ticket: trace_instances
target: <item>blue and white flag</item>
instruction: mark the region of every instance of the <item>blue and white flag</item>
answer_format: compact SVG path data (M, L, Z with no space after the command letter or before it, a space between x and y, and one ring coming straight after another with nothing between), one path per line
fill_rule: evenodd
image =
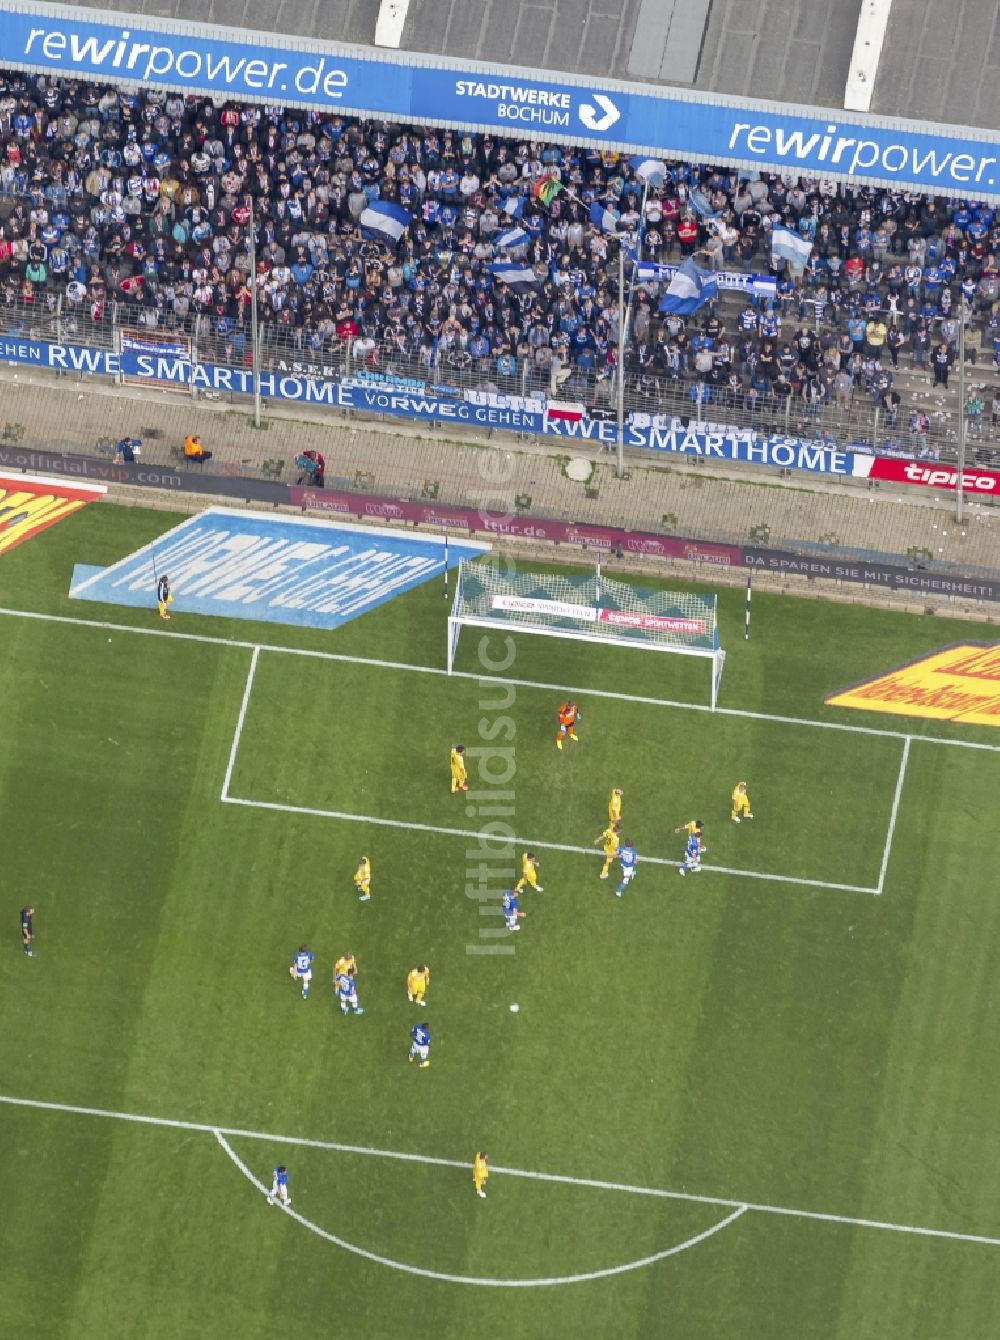
M718 286L715 273L700 267L690 257L685 259L670 282L665 295L659 305L659 312L689 315L699 310L704 304L718 297Z
M510 195L504 203L503 211L509 219L520 219L524 210L525 198L523 195Z
M360 221L361 226L379 234L395 243L399 241L412 219L411 214L400 206L386 200L375 200L361 212Z
M812 250L812 242L802 237L797 233L785 227L778 226L772 230L771 247L772 266L780 260L788 261L791 265L800 269L804 267L808 260Z
M516 293L522 293L530 291L539 287L542 281L532 268L513 262L498 262L491 265L491 271L495 280L505 283Z
M617 233L621 217L597 202L591 204L589 214L590 222L603 232L611 234Z
M500 234L496 239L496 247L507 250L515 250L529 244L532 239L530 234L520 227L514 227Z
M667 175L667 168L665 162L640 155L630 158L629 164L635 176L651 187L657 187L663 184Z

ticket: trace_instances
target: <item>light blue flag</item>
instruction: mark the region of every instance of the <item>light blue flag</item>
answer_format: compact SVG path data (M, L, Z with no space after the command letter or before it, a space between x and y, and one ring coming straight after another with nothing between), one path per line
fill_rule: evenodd
M603 232L611 234L617 233L621 217L595 201L590 207L589 216L591 222Z
M812 250L812 242L787 228L779 226L773 229L771 240L772 266L780 260L788 261L795 268L802 269L806 265Z
M662 185L666 178L667 172L666 164L662 161L639 155L629 159L629 164L635 176L650 186L655 187Z
M386 200L375 200L361 212L360 221L362 227L379 234L395 243L399 241L412 219L411 214L400 206Z
M708 221L721 217L724 211L712 211L708 197L698 188L694 188L689 191L688 199L693 209L703 220Z
M701 268L689 256L681 265L672 279L659 306L659 312L690 315L718 296L718 284L714 272Z

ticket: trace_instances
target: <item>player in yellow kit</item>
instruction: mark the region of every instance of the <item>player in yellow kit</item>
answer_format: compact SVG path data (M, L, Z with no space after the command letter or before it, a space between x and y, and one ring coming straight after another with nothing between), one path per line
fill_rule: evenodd
M611 791L609 800L608 809L609 823L613 824L620 823L622 815L622 801L623 793L621 788L616 788Z
M336 981L337 976L346 975L352 977L356 975L357 969L356 957L351 951L340 956L335 963L333 970L333 980Z
M370 900L371 864L368 856L363 856L360 861L354 875L354 883L359 892L359 900L364 901Z
M539 862L536 856L531 851L522 855L522 875L515 887L515 892L521 892L527 883L536 892L544 892L543 886L537 884L537 873Z
M477 1195L481 1198L486 1198L486 1193L484 1189L485 1183L489 1176L488 1159L485 1152L479 1151L475 1157L473 1167L473 1179Z
M451 749L450 756L451 788L452 794L468 790L467 777L467 770L464 758L464 746L456 745Z
M675 828L673 832L677 834L684 832L689 836L696 835L702 839L704 824L700 819L694 819Z
M732 793L732 808L731 819L738 824L742 818L753 819L753 815L750 809L750 802L747 792L747 783L742 781L737 784Z
M408 1000L422 1006L427 1005L423 998L429 983L429 969L427 965L422 965L411 970L407 976L407 988Z
M619 844L620 823L609 823L609 825L595 841L593 845L602 845L605 859L599 878L604 879L608 878L610 867L618 850Z

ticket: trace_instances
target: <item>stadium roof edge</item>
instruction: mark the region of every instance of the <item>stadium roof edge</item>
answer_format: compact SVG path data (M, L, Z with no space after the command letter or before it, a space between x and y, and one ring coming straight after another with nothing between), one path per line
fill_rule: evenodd
M207 96L328 110L338 114L480 131L519 139L536 139L743 168L839 179L955 197L1000 200L1000 132L839 109L812 107L612 79L598 83L584 76L513 66L500 69L484 62L373 48L50 3L0 0L1 63L20 70L131 87L166 87ZM310 73L331 59L349 71L328 67L324 77L330 96L316 98L315 86L298 96L284 85L274 87L274 71L293 68L281 56L313 57L314 66L298 65ZM428 87L407 106L393 106L384 84L410 81L377 81L383 102L362 84L387 67L424 73ZM241 52L242 86L203 76L203 68L231 70ZM166 71L136 69L153 51L169 62ZM463 91L475 87L501 90L487 119L491 98ZM755 118L759 123L725 121L727 112ZM904 143L881 143L861 137L878 133ZM861 147L876 154L871 163L860 160ZM523 114L537 97L534 121ZM935 171L920 179L920 169L930 162ZM542 119L552 103L564 110ZM692 122L704 121L704 142ZM915 164L912 174L902 175L904 162ZM580 90L594 103L574 100ZM990 163L996 175L983 177ZM834 161L825 157L835 143ZM853 155L840 145L855 146Z
M211 38L257 47L333 55L374 64L390 63L405 68L419 67L478 74L488 79L552 84L557 83L593 91L598 82L582 74L511 65L501 69L490 63L419 52L362 46L192 21L181 26L193 36ZM766 99L748 99L737 95L702 91L681 86L655 84L617 79L604 79L598 87L611 91L662 97L698 105L723 106L783 115L836 119L870 127L978 139L1000 146L1000 130L846 110L842 107L788 103ZM0 0L0 11L18 12L33 17L55 17L78 23L86 19L109 27L156 31L177 36L178 23L164 18L37 0ZM3 51L0 64L19 69ZM134 79L131 84L142 86L144 81Z

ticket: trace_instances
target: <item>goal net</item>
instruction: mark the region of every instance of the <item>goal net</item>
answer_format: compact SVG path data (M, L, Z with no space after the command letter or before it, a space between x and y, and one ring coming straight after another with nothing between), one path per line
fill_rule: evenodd
M726 654L719 646L716 597L644 588L596 574L584 576L529 572L501 573L495 565L468 563L459 567L453 608L448 620L447 673L452 673L461 630L465 625L705 658L711 663L711 706L715 708Z

